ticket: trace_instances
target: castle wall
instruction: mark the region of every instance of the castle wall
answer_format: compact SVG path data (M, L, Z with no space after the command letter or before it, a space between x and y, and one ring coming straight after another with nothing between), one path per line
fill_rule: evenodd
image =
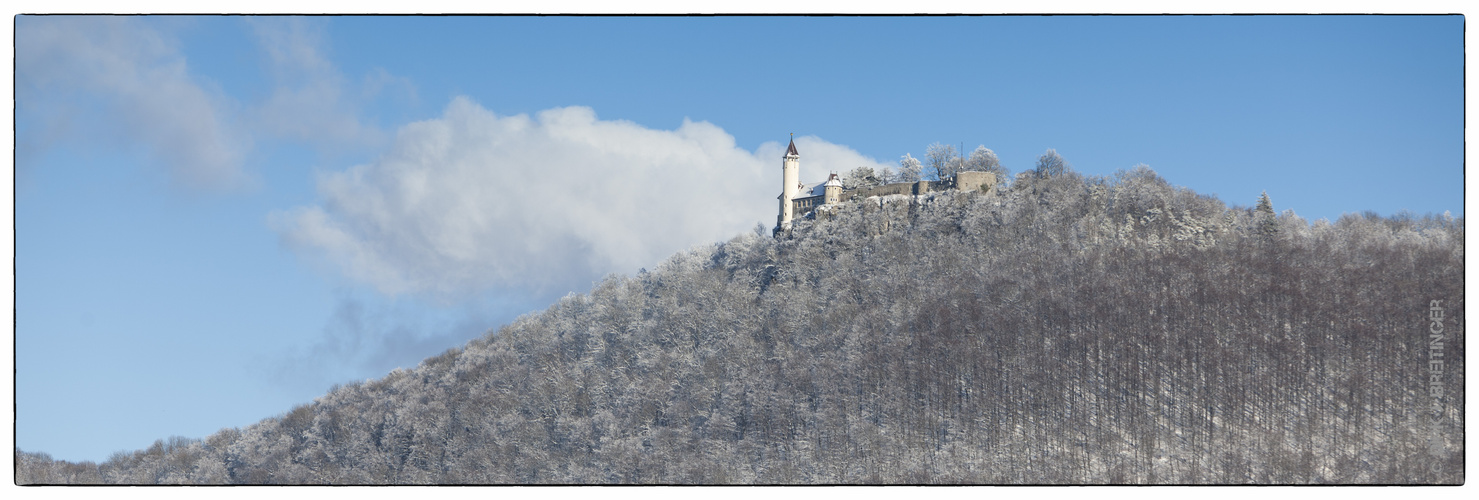
M894 194L908 194L912 193L913 185L909 184L899 183L852 190L843 192L840 199L845 202L854 199L861 199L873 196L884 196Z
M996 179L994 173L969 171L959 173L954 177L945 181L920 181L912 183L899 183L842 191L837 197L837 202L847 202L855 199L862 200L870 197L913 196L929 193L957 189L964 191L989 191L995 187ZM793 218L803 217L827 202L826 195L820 195L794 199L791 203Z
M913 183L897 183L845 191L841 194L840 201L844 202L854 199L861 199L874 196L883 196L903 194L910 195L918 195L943 189L944 184L928 181L920 181Z
M995 187L996 181L995 174L990 172L970 171L963 171L956 174L954 181L956 189L963 191L988 191Z

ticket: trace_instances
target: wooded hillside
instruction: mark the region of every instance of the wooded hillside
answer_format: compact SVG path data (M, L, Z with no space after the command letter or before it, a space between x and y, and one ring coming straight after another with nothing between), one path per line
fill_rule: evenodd
M1106 178L1028 173L993 194L942 193L928 197L848 202L776 239L758 232L674 256L655 270L607 278L585 295L573 295L464 346L376 380L339 387L311 403L243 429L226 429L201 440L173 439L96 464L55 462L42 454L16 452L18 483L167 483L1012 483L1459 483L1463 482L1463 220L1444 217L1353 215L1311 224L1290 212L1228 207L1216 199L1171 186L1147 168ZM1430 304L1437 299L1445 311L1445 384L1436 419L1429 390Z

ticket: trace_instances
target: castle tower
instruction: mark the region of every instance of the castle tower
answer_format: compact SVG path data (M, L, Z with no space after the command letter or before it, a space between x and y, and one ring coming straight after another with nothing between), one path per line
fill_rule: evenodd
M778 229L786 229L795 215L792 200L800 189L799 176L799 155L792 139L783 158L783 189L780 199L780 207L778 219Z
M840 196L842 189L842 185L836 173L832 173L824 185L824 205L832 205L840 202Z

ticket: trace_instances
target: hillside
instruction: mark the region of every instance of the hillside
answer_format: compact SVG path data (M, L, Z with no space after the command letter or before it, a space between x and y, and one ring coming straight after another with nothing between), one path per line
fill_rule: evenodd
M1237 208L1170 184L1145 168L1107 178L1023 176L1002 192L850 201L778 238L752 233L676 255L653 271L607 278L585 295L573 295L468 344L377 380L338 387L313 402L243 429L226 429L200 440L175 438L98 464L54 462L43 454L16 451L17 483L498 483L1462 483L1464 362L1463 219L1353 215L1312 224L1289 212ZM1435 420L1428 372L1430 303L1436 299L1445 311L1445 392Z

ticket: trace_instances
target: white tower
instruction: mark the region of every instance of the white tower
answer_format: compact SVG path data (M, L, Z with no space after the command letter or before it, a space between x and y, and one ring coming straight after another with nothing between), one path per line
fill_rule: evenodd
M778 229L786 229L794 217L792 200L800 189L799 178L799 155L792 139L783 158L783 189L780 199L780 207L778 219Z

